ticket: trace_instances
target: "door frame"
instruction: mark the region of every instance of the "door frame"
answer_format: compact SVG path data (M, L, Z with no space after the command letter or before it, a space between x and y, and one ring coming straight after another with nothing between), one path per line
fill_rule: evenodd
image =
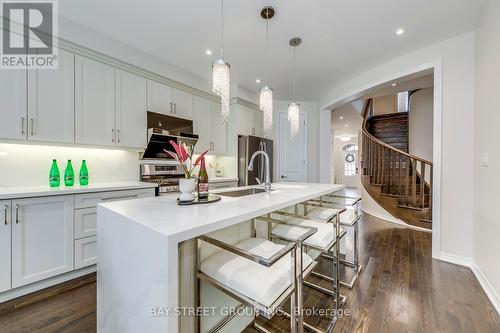
M441 261L441 223L442 169L442 125L443 103L443 59L439 59L401 70L402 71L393 72L384 77L381 77L365 85L356 88L343 96L321 108L321 112L326 111L331 112L332 107L342 104L354 99L358 96L361 96L372 88L388 82L394 81L402 77L428 70L433 70L434 78L433 125L433 184L432 245L432 257ZM331 122L329 125L331 131Z
M281 160L280 156L281 152L279 139L281 136L281 126L280 121L281 115L288 115L288 111L280 111L277 115L277 126L276 139L277 137L275 151L277 155L276 171L275 178L274 176L275 181L281 180L280 174L281 168ZM299 114L299 120L301 116L303 116L304 122L304 162L305 160L304 167L304 182L308 181L308 138L308 128L307 123L308 125L307 113L301 110Z

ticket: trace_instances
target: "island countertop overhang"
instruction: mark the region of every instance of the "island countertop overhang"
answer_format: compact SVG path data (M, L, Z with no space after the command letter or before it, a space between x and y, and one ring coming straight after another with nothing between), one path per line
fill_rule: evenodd
M108 210L125 217L128 221L138 223L163 235L171 241L181 242L190 239L234 225L271 212L281 209L333 192L343 189L344 185L308 183L274 183L272 193L263 193L240 197L230 197L224 196L221 201L215 203L187 206L180 206L176 204L176 195L100 204L99 208ZM249 186L215 191L217 193L256 187Z

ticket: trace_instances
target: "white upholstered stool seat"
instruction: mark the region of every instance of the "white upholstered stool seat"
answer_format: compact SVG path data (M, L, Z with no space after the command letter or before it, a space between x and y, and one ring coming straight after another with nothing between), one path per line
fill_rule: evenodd
M332 246L336 237L333 225L315 221L298 218L286 219L286 224L275 224L272 230L272 234L285 239L293 240L297 239L306 233L307 229L300 227L312 227L317 229L317 232L303 241L303 245L325 249ZM297 227L290 225L289 224L297 225Z
M202 260L200 269L203 273L222 284L255 301L265 306L270 307L291 284L291 255L287 254L273 265L269 267L264 266L225 250L222 250ZM267 258L271 257L285 247L284 245L276 244L268 240L256 238L249 238L235 245L236 247L262 257ZM305 270L313 261L307 254L303 254L303 266Z
M308 209L307 216L326 220L334 214L340 211L340 209L330 208L325 208L319 207L317 208ZM345 211L340 214L340 223L344 225L352 225L356 222L357 218L354 208L350 206L347 206Z

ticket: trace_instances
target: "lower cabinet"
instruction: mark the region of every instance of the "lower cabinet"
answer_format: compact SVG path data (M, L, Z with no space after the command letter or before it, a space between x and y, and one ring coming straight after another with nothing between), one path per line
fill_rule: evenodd
M209 190L214 190L223 189L227 188L238 187L238 182L236 181L223 181L225 182L221 182L209 183Z
M11 201L0 201L0 293L7 290L11 289L11 220Z
M74 243L75 269L78 269L98 263L97 262L97 239L96 235L91 237L87 237L80 239L76 239Z
M13 200L12 201L12 288L16 288L30 283L51 277L73 270L73 226L74 198L70 195Z

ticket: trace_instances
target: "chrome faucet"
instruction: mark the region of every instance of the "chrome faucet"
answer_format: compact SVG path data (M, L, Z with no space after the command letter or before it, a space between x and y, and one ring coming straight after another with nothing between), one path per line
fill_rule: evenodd
M271 193L271 187L270 166L270 162L268 154L264 151L260 150L255 152L252 156L248 166L248 171L253 171L253 163L256 156L261 154L264 155L265 161L265 181L262 183L259 178L255 178L258 183L267 193Z

